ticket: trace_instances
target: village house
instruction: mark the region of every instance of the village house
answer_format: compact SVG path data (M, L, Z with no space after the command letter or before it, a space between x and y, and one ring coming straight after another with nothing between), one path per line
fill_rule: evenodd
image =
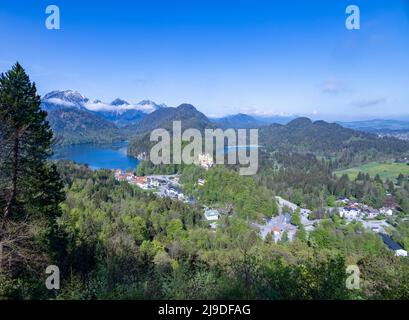
M366 213L366 217L369 219L373 219L377 217L379 215L379 211L376 209L369 209L364 213Z
M341 203L343 203L345 205L349 203L351 201L346 197L340 197L342 198L338 198L336 201L336 202Z
M126 171L125 176L126 181L131 182L134 177L134 176L131 172L127 172Z
M130 179L129 183L135 185L143 189L148 189L149 187L148 181L147 177L141 176L134 176Z
M214 221L219 219L220 214L218 210L214 209L212 209L206 208L204 212L205 219L208 221Z
M379 210L380 214L382 214L386 216L392 216L393 214L393 210L390 208L384 207Z
M121 181L126 181L126 178L121 169L116 169L114 175L116 180Z
M278 227L272 227L271 232L273 236L274 242L277 243L280 238L281 234L281 229Z
M174 188L168 188L164 191L166 195L172 198L176 198L180 200L184 200L185 199L184 194L180 191Z
M160 187L161 183L162 182L158 179L153 177L148 177L148 183L149 187L153 188L157 188Z

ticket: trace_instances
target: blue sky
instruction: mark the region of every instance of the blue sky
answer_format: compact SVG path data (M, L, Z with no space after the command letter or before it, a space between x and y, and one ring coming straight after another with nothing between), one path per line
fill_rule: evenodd
M0 2L0 71L5 71L17 60L26 68L41 94L58 89L74 89L89 97L109 101L119 97L134 102L147 98L173 107L185 102L191 103L207 115L220 115L241 112L260 114L296 114L331 120L367 119L374 118L409 118L409 0L376 1L312 0L308 1L210 0L136 0L130 1L15 0ZM49 30L45 28L45 7L50 4L58 5L61 11L61 30ZM351 4L359 5L361 12L361 29L350 31L345 28L345 8Z

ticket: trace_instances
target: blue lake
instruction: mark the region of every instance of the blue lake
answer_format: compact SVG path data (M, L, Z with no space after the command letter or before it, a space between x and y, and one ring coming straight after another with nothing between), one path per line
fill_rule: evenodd
M119 143L105 144L84 144L59 147L54 150L53 160L71 160L81 164L86 164L93 169L121 169L123 170L130 169L134 170L138 164L138 160L127 155L127 150L128 142L117 142Z

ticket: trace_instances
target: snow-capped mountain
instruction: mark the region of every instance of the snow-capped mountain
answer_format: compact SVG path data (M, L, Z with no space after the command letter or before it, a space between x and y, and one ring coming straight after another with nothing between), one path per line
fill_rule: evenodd
M114 123L120 127L139 122L144 116L158 109L166 107L164 104L159 105L150 100L144 100L135 104L130 103L122 99L118 98L109 103L101 102L103 101L97 99L91 100L76 91L70 90L63 91L53 91L45 95L42 99L42 105L43 109L49 112L55 110L70 108L75 108L94 113Z
M128 105L130 104L126 101L119 98L118 98L113 101L111 103L112 106L117 106Z
M150 100L143 100L137 104L130 103L122 99L118 98L109 103L102 102L101 100L90 100L79 92L71 90L66 90L64 91L53 91L45 95L42 99L42 103L45 104L53 109L67 107L75 107L97 112L100 111L109 111L124 112L130 110L137 110L147 114L167 105L161 104L157 104Z
M119 98L118 98L110 103L105 103L98 100L87 102L84 106L89 110L97 112L111 112L117 114L121 114L126 112L130 110L139 111L143 113L148 114L152 112L161 108L165 107L167 106L163 104L159 105L154 102L150 100L144 100L136 104L133 104Z
M161 108L166 108L168 107L164 104L159 104L159 105L154 102L150 100L143 100L137 104L137 108L146 113L150 113L157 110Z
M64 91L53 91L45 95L42 99L42 104L44 109L48 111L56 109L60 109L66 107L73 107L81 109L86 109L85 106L90 100L84 96L77 91L69 90Z
M136 104L132 104L122 99L118 98L110 103L104 103L99 101L95 101L85 104L85 106L88 110L92 110L100 115L104 118L114 123L119 127L123 127L129 125L138 123L142 119L147 115L161 108L167 107L164 105L159 105L149 100L144 100Z

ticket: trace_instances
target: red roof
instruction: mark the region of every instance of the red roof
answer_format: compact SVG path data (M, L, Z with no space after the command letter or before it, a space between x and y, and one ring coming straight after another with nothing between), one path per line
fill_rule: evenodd
M142 176L138 176L134 178L134 181L139 184L146 184L147 180L147 178Z

